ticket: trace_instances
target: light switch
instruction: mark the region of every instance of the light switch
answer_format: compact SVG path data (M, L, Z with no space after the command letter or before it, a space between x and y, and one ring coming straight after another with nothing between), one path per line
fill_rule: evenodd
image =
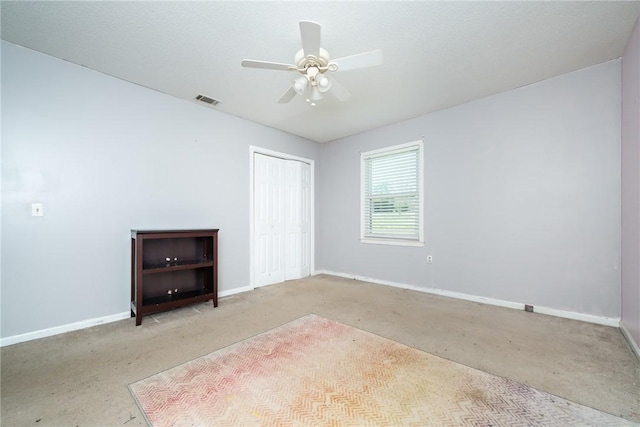
M31 212L32 216L37 217L45 216L44 215L44 208L42 203L32 203L31 206Z

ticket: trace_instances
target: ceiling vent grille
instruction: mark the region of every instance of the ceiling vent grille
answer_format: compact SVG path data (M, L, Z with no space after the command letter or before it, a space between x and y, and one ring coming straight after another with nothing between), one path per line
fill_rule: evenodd
M195 99L201 102L214 106L220 103L220 101L201 94L198 94Z

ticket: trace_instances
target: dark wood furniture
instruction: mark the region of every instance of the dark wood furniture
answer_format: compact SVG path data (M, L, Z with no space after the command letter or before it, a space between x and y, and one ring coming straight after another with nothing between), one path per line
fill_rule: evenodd
M169 310L196 302L203 302L212 299L214 308L218 306L217 262L218 256L217 241L218 229L201 229L199 230L131 230L131 317L136 317L136 326L141 324L143 315Z

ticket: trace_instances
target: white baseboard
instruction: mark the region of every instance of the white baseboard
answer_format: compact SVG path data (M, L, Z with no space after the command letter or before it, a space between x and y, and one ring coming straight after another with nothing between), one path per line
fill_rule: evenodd
M520 310L524 310L525 303L521 303L491 298L467 294L458 292L432 288L425 288L391 281L383 280L362 276L324 270L317 270L314 274L325 274L368 282L432 294L486 304ZM620 327L620 318L613 318L561 310L535 305L535 312L537 313L576 320L608 326L616 327Z
M622 332L623 335L627 341L638 359L639 361L640 359L640 347L638 343L634 340L630 332L626 327L623 322L620 322L620 328Z
M313 274L325 274L411 290L476 302L520 310L524 310L524 303L519 303L433 288L424 288L392 281L381 280L373 278L324 270L316 270ZM77 330L130 318L130 311L127 312L91 319L4 338L0 338L0 347L2 347ZM638 357L640 358L640 350L628 331L620 323L620 318L611 318L560 310L545 307L535 306L535 312L549 315L609 326L620 327L623 333ZM219 292L219 298L253 290L251 286Z
M56 335L77 330L130 318L130 312L126 312L72 323L55 327L3 338L0 338L0 347L8 346L10 345ZM247 287L232 289L234 290L223 291L219 293L219 297L223 297L252 290L254 288L247 285Z
M0 347L4 347L10 345L42 338L82 329L126 319L131 317L130 311L127 312L81 321L59 326L3 338L0 338Z
M219 298L228 296L253 290L254 288L250 286L246 286L246 287L231 289L233 290L221 291L218 294Z

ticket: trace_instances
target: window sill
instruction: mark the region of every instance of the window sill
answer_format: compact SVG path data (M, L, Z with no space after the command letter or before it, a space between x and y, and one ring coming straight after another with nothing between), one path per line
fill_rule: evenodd
M360 238L361 243L370 244L381 244L385 245L406 246L419 247L423 247L426 243L417 241L409 240L404 240L386 239Z

